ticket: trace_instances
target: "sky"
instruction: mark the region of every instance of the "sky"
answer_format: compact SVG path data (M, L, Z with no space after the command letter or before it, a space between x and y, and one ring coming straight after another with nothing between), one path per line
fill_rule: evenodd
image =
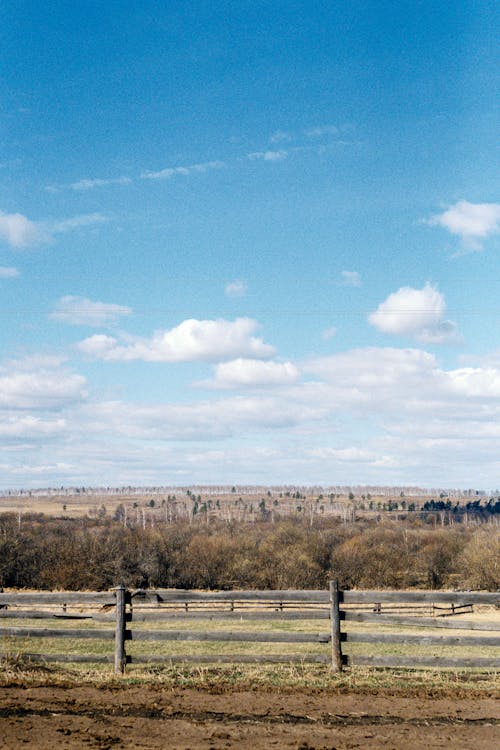
M0 7L0 394L0 487L233 484L409 485L492 489L500 486L500 263L500 194L498 178L498 3L488 0L341 0L137 1L4 0Z

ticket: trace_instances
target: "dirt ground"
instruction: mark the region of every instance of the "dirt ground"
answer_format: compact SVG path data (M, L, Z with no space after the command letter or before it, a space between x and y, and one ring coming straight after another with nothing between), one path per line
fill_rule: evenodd
M120 748L171 748L177 750L224 750L231 748L258 750L265 748L292 748L296 750L341 750L352 748L411 750L441 748L495 750L500 746L500 718L499 701L494 698L470 699L392 697L387 695L338 695L298 692L288 694L265 692L237 692L217 694L189 689L135 686L105 687L16 687L0 687L0 749L34 748L41 750L65 748L97 748L101 750L114 750Z

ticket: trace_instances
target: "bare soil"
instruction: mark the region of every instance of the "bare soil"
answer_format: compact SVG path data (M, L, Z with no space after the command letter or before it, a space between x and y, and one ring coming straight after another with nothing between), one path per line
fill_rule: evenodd
M500 718L499 701L494 697L477 698L407 697L384 695L331 694L299 690L290 692L238 691L215 694L207 691L157 686L120 685L100 687L94 686L66 687L52 686L0 687L0 749L35 748L39 750L70 748L97 748L101 750L114 750L118 748L169 748L177 750L206 750L288 748L295 750L342 750L354 748L409 750L441 748L494 750L500 746Z

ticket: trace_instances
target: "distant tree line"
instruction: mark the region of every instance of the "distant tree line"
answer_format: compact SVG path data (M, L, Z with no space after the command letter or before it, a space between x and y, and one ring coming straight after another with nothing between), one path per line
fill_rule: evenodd
M57 519L36 515L20 518L14 514L2 514L0 518L0 586L42 589L106 589L122 583L130 587L163 587L217 589L250 588L326 588L330 579L337 578L343 588L439 588L446 587L500 589L500 527L494 522L475 525L430 526L418 519L380 522L365 520L345 524L333 519L325 519L311 526L297 520L268 523L246 523L214 521L209 524L176 523L129 527L111 518Z
M490 498L486 503L482 503L479 499L462 504L457 503L453 504L450 499L444 500L445 499L436 500L432 499L425 502L422 506L422 511L435 511L451 513L459 520L464 517L471 514L482 519L486 519L491 516L500 515L500 498L496 499Z

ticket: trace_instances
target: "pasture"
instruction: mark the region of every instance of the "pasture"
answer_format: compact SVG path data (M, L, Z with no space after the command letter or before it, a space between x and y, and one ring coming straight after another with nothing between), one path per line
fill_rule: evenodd
M341 672L332 672L328 639L313 643L238 641L238 633L329 634L328 612L324 607L311 607L311 617L286 619L287 610L260 619L255 608L225 606L195 603L159 606L146 602L134 604L131 628L139 637L126 642L127 653L133 657L123 676L112 674L113 639L2 636L3 661L0 670L0 747L75 747L202 748L247 748L288 747L300 750L364 747L423 748L472 746L484 750L494 747L500 721L498 706L498 672L491 669L376 669L360 665L347 667ZM14 607L0 622L3 627L93 630L114 627L115 613L98 606L95 620L61 620L62 607L53 605L52 618L18 617ZM345 642L342 652L353 656L399 654L410 659L422 653L421 643ZM360 636L377 634L435 635L437 629L349 621L349 631ZM442 618L458 628L465 619L478 625L494 620L500 628L498 609L489 605L474 605L474 612ZM29 653L60 654L61 647L76 658L90 652L109 661L101 664L70 662L56 665L31 659ZM479 646L467 645L466 657L500 658L500 646L484 645L484 638L495 634L481 629ZM205 640L142 640L150 628L173 635L202 630ZM432 645L430 654L453 659L464 658L464 648L458 644ZM449 637L473 639L479 630L438 628ZM211 634L233 633L236 641L212 640ZM65 607L65 616L84 612L76 603ZM428 610L415 611L415 620L428 621ZM157 611L166 616L152 623L146 616ZM283 658L283 663L258 663L264 658ZM308 663L306 659L325 658L327 663Z

